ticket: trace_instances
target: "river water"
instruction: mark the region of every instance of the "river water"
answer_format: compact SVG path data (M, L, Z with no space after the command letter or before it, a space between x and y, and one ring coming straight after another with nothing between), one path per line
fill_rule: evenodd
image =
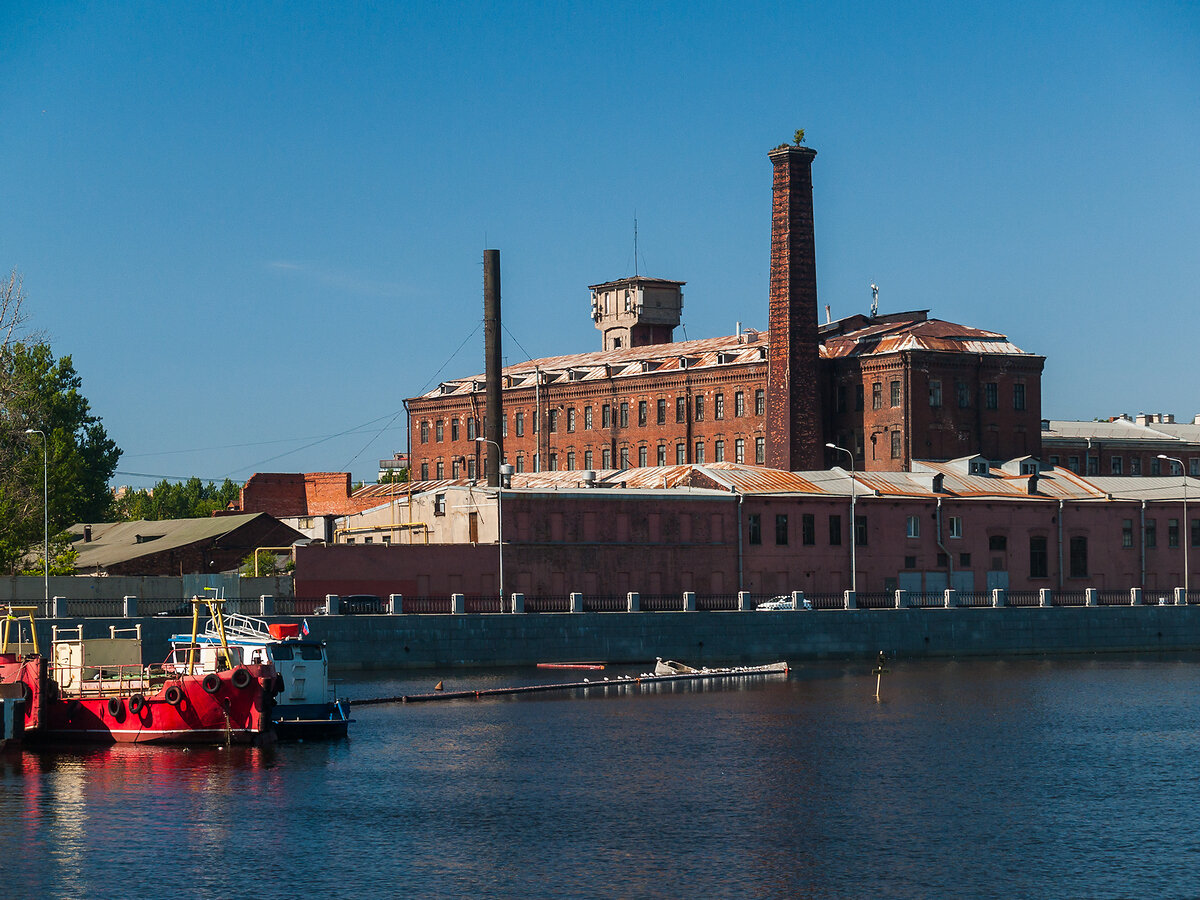
M567 898L848 897L1200 897L1200 785L1196 703L1200 656L894 662L876 699L871 663L804 665L781 677L719 688L676 685L652 691L583 697L573 693L359 707L349 741L284 745L268 750L116 747L81 751L26 751L0 756L0 846L5 897L408 897ZM505 670L361 675L347 680L341 691L363 699L429 691L438 677L449 691L581 678L581 674Z

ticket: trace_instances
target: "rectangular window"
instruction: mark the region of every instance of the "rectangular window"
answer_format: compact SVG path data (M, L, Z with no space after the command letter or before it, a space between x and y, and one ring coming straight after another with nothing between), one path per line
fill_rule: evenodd
M627 446L622 446L619 451L620 468L623 470L629 468L629 450Z
M444 479L445 475L444 462L443 460L438 460L436 464L436 479L440 481Z
M745 413L745 403L744 392L740 391L735 393L735 406L734 413L735 417L743 417Z
M694 459L695 463L701 465L705 463L705 445L703 440L699 440L695 442L695 452Z
M756 464L761 465L765 465L765 438L761 437L757 437L755 440L755 456Z
M1115 456L1110 459L1110 464L1111 474L1118 475L1123 474L1123 457Z
M648 464L648 448L644 445L640 445L638 451L638 463L639 467L646 467Z
M842 543L842 527L840 515L829 515L829 544L832 546L840 546Z
M1031 536L1029 540L1029 569L1031 578L1048 578L1048 561L1047 540L1046 536Z
M476 476L476 464L475 459L472 457L467 459L467 475L468 479L474 480Z
M775 541L776 545L788 545L788 516L785 514L777 514L775 518L776 530Z
M574 471L576 467L576 453L573 451L568 451L566 457L566 467L568 471Z
M864 385L860 383L855 385L855 411L863 411L864 407Z
M657 465L661 467L666 466L667 463L666 458L666 445L660 443L657 448Z
M593 428L593 410L591 405L584 407L584 430L590 430Z
M629 406L628 402L621 402L619 407L620 421L620 428L628 428L629 424Z
M457 479L460 474L460 459L455 457L452 461L452 478Z
M608 404L602 404L602 420L601 427L607 429L612 427L612 417L611 406Z
M610 448L607 447L602 449L602 465L603 469L608 470L612 468L612 454Z
M949 537L953 539L962 539L962 521L961 517L949 517L948 524Z
M1190 543L1192 547L1200 547L1200 519L1193 519L1191 522L1191 539Z
M682 443L677 443L676 448L676 465L682 465L686 464L686 445Z
M1071 537L1069 543L1070 565L1070 577L1075 578L1088 577L1088 565L1087 538L1082 536Z
M437 442L443 442L444 438L444 422L440 419L436 421L435 428L435 437Z
M802 514L802 545L809 546L815 545L815 514Z
M714 462L724 462L724 452L725 444L723 440L718 439L714 443Z
M583 465L585 470L592 470L594 467L594 461L593 452L590 450L585 450L583 459L584 459Z
M558 415L559 411L556 407L549 410L548 419L549 431L555 434L558 430Z
M1134 532L1132 519L1124 519L1122 522L1122 548L1132 548L1134 545Z
M429 439L429 434L430 430L428 421L422 421L420 425L420 439L422 443L427 443Z
M638 425L645 427L648 423L648 402L643 400L638 403Z
M703 394L699 394L694 397L695 411L694 421L699 422L704 421L705 405L705 398Z
M971 553L959 553L959 565L965 568L971 565Z
M421 478L422 481L429 481L429 465L427 461L423 461L420 468Z
M872 386L872 408L877 410L882 408L882 386L881 382L874 382Z
M998 384L995 382L984 384L985 403L986 409L998 409Z
M1015 410L1026 410L1026 386L1023 384L1014 384L1013 402Z
M959 408L970 408L970 389L968 383L961 381L956 381L955 385L956 389L957 401Z
M1099 457L1095 456L1088 456L1087 461L1087 475L1099 475Z
M1168 521L1168 547L1177 549L1180 545L1180 533L1179 520L1171 517Z
M1189 475L1195 477L1200 477L1200 457L1194 457L1189 459Z
M890 381L890 406L894 408L901 406L901 382L897 380Z
M1148 548L1155 548L1157 545L1157 540L1156 519L1146 519L1144 529L1144 545Z
M451 441L459 441L459 420L456 418L451 420Z
M576 431L576 411L574 407L566 409L566 429L569 434Z
M904 556L904 569L913 569L917 568L917 558L914 554L913 556Z
M866 546L868 542L868 529L866 516L855 516L855 525L854 529L855 533L854 537L856 546Z
M717 420L723 420L725 416L724 401L724 397L723 393L716 393L714 399L714 418Z
M750 545L759 545L762 543L761 532L761 515L757 513L750 513L747 521L748 533L747 538Z
M1149 474L1152 476L1157 476L1161 474L1161 461L1155 457L1150 460L1150 470Z
M738 463L744 464L745 460L745 439L739 438L735 440L735 462Z
M933 378L929 383L929 402L931 408L942 407L942 388L941 381Z
M467 420L467 440L474 440L476 436L477 426L477 421L475 417L469 417Z
M901 435L899 429L891 431L890 444L891 456L894 460L902 457Z
M919 516L912 515L907 517L906 522L906 538L920 538L920 520Z
M1141 475L1141 458L1136 456L1130 458L1129 474L1132 475L1137 476Z
M836 413L842 413L846 411L846 394L845 385L839 384L835 386L835 395L834 399L835 409Z
M524 435L525 431L524 418L524 413L520 411L515 413L514 420L514 425L515 435L519 437Z
M993 552L1004 552L1007 548L1007 540L1006 535L991 535L989 538L989 550Z
M662 425L666 423L667 405L667 401L664 399L658 399L656 403L656 421L658 425Z
M765 415L765 389L757 389L755 393L755 415L760 417Z
M685 396L676 397L676 423L685 423L687 419L687 401Z

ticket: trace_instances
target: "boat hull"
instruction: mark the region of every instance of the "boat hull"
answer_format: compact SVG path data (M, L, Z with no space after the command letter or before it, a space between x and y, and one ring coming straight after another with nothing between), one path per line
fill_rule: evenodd
M348 733L348 726L353 720L349 718L348 705L344 705L344 701L336 701L328 704L282 705L275 707L272 717L275 733L280 741L312 739L333 739L346 737Z

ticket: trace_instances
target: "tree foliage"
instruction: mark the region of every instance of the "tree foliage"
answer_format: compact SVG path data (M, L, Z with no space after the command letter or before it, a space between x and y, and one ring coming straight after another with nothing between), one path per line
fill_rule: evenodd
M46 508L51 533L57 533L75 523L104 520L112 502L108 484L122 452L109 437L81 391L82 383L69 355L56 360L48 344L22 333L24 298L19 277L14 272L6 282L0 282L0 572L13 573L26 551L43 543L43 496L49 496Z
M120 521L177 519L209 517L214 511L227 508L231 502L238 500L240 496L240 486L227 478L220 486L213 482L203 483L196 476L182 482L159 481L152 489L129 490L114 503L115 518Z

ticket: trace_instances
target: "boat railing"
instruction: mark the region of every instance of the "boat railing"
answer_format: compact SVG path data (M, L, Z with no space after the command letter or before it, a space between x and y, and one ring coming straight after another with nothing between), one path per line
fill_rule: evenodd
M172 675L160 667L137 664L108 664L90 665L85 662L68 664L55 660L50 667L50 675L58 684L61 695L65 697L93 697L124 696L136 691L146 691L155 690Z
M237 613L223 613L224 628L227 638L271 641L271 637L268 624L265 620ZM214 636L218 634L217 623L211 618L207 624L205 634L209 636Z

